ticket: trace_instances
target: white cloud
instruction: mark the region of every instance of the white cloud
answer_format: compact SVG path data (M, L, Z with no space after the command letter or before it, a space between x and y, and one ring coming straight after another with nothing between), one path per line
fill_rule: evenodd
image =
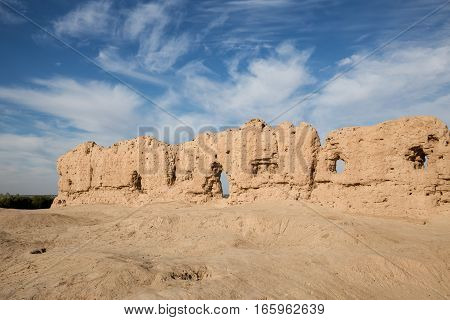
M123 30L124 37L128 37L132 39L136 39L137 38L150 27L154 26L153 33L156 35L152 38L159 43L159 39L164 28L170 21L165 11L165 7L158 3L148 3L146 4L139 4L129 12L126 18L124 23Z
M349 57L346 57L342 59L337 62L337 65L341 67L345 66L349 66L356 63L363 58L363 56L359 54L355 54Z
M330 130L346 126L367 125L407 115L435 115L450 124L450 117L450 45L448 41L427 45L418 45L401 43L394 47L387 48L383 54L371 57L333 82L317 94L277 120L303 121L311 122L318 130L323 138ZM208 68L200 61L191 62L177 72L184 79L180 84L167 91L159 100L160 104L174 108L182 104L187 106L190 112L181 115L182 119L196 127L207 124L216 125L239 124L253 117L259 117L269 121L299 101L309 92L320 85L320 82L310 89L314 79L307 67L310 52L297 50L291 44L287 43L276 48L268 58L249 58L241 55L227 61L229 77L225 79ZM360 60L364 53L357 53L340 63L345 69Z
M160 77L151 75L149 72L142 71L138 62L134 57L127 59L121 57L118 52L118 48L114 47L108 47L101 50L100 51L97 58L98 63L104 68L111 72L124 75L129 77L143 81L152 83L156 85L163 86L168 84Z
M306 63L310 55L310 51L298 51L288 42L277 47L270 57L265 58L251 59L244 70L237 70L236 62L229 64L229 72L231 76L227 81L213 80L212 72L199 62L189 64L179 71L179 75L183 76L184 80L180 89L183 99L200 108L204 112L208 112L221 119L223 124L226 120L238 121L245 121L253 117L269 118L275 110L279 110L288 105L290 100L297 95L299 90L312 83L314 79L306 67Z
M210 46L219 47L226 50L245 50L250 49L256 45L276 46L281 40L285 40L289 37L298 39L303 38L310 43L309 39L305 35L316 29L319 26L313 26L317 19L319 9L329 10L336 5L337 1L329 0L233 0L210 0L204 2L198 8L194 19L198 21L206 21L226 17L227 26L224 33L217 29L215 33L211 33L211 37L206 37L206 43ZM321 24L321 26L330 24L327 20L327 24Z
M138 51L133 60L134 64L141 67L146 71L152 73L160 73L168 71L177 61L180 57L187 53L190 47L190 38L185 32L178 35L171 35L168 31L170 27L177 23L176 19L170 16L170 12L177 3L177 1L168 1L164 2L156 2L144 4L139 4L128 13L123 24L122 33L124 38L138 41L139 45Z
M78 7L53 23L54 29L57 35L67 35L73 37L79 37L89 35L97 35L101 34L114 33L113 26L114 19L111 13L111 1L90 1Z
M137 95L122 85L114 85L97 81L78 82L67 78L54 78L50 79L37 79L33 81L35 86L28 88L0 87L0 100L21 105L33 110L46 113L60 118L67 119L76 128L90 132L109 144L116 139L130 133L130 128L135 131L135 124L140 120L135 110L144 102Z
M106 70L132 78L160 85L166 84L161 79L160 75L169 71L178 60L190 50L191 37L186 33L171 34L173 28L178 22L172 12L179 1L171 1L144 3L140 3L128 10L114 10L110 1L91 1L86 4L75 9L54 23L55 33L62 35L66 35L83 40L88 36L107 35L110 43L98 51L97 62ZM129 48L136 43L137 49L134 53Z
M139 51L137 57L140 62L145 66L145 68L151 72L164 72L171 68L181 56L188 52L190 40L186 33L179 36L169 38L164 42L158 45L159 44L150 37L145 39L141 42Z
M450 44L444 42L431 47L403 44L387 49L382 55L371 57L329 85L305 105L310 106L305 110L309 113L312 109L311 120L320 130L323 135L330 130L341 126L370 124L405 115L426 114L438 116L449 124L450 120L448 109L444 102L449 102L447 93L450 86ZM349 60L354 61L353 55Z
M16 193L27 194L52 194L56 193L56 183L57 178L56 169L56 158L63 153L67 152L70 147L79 143L74 139L70 139L60 136L52 134L44 136L10 134L4 133L0 135L0 166L2 169L0 172L0 193L4 193L8 192L12 194Z
M19 24L25 22L25 20L10 9L5 5L0 3L0 24ZM17 0L6 0L6 3L12 7L17 10L22 11L24 10L24 6L22 2Z

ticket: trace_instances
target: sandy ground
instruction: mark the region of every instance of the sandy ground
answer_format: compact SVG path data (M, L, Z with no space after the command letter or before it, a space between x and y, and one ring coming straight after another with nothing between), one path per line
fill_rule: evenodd
M450 213L421 220L412 220L352 215L294 201L264 202L227 207L223 201L206 205L194 205L176 202L151 204L138 208L100 205L71 207L36 211L0 210L0 299L446 299L450 298ZM47 248L44 254L29 254L32 249Z

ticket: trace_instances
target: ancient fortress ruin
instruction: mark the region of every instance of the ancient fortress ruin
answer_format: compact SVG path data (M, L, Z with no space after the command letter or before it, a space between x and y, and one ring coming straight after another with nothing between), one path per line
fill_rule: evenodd
M223 170L228 175L230 187L229 203L251 202L257 199L286 199L301 200L356 213L417 216L450 210L450 139L448 127L437 118L424 116L403 118L367 127L353 127L336 130L330 133L322 147L316 130L309 124L301 123L297 127L287 122L273 128L259 120L251 120L241 127L217 133L202 133L192 141L176 145L167 144L147 136L119 142L110 147L102 147L92 142L83 143L58 159L59 193L52 206L100 203L131 205L141 205L152 201L183 200L200 203L223 197L220 176ZM338 161L345 162L345 168L341 173L336 170Z

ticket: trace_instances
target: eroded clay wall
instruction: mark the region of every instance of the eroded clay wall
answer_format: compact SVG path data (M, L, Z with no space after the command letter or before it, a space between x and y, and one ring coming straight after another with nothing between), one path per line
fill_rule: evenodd
M176 200L203 202L222 197L220 178L221 171L227 174L230 186L229 203L249 202L258 199L300 199L348 211L379 214L412 215L447 210L450 200L450 167L449 132L445 124L434 117L411 117L386 122L370 127L345 128L331 132L322 148L316 130L305 122L295 126L287 122L273 128L260 120L251 120L241 127L217 133L202 133L192 141L177 145L169 145L147 136L120 142L106 149L91 142L84 143L58 159L59 193L53 205L93 203L110 203L138 205L153 201ZM335 168L339 159L345 162L345 170L339 173Z
M251 120L240 128L217 133L202 133L192 141L177 145L169 145L149 137L141 137L131 140L119 142L108 148L101 147L92 142L84 143L58 159L59 193L54 205L94 203L115 203L136 205L155 200L185 200L197 202L205 202L215 198L222 198L222 189L220 179L222 171L226 173L230 186L230 203L252 201L259 198L292 199L309 199L313 185L313 174L316 160L320 145L320 140L316 130L303 122L296 127L288 123L272 128L260 120Z
M426 213L430 210L449 209L450 193L450 158L449 131L444 123L433 117L411 117L381 123L370 127L343 128L330 133L319 153L315 179L315 187L309 200L328 206L355 212L368 212L377 214L400 215L413 215ZM338 159L345 162L344 170L339 173L335 170Z

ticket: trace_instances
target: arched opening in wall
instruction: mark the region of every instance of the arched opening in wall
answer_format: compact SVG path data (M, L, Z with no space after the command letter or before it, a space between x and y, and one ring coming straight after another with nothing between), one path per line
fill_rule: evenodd
M336 156L336 158L332 159L330 164L329 169L331 172L339 174L345 171L346 163L340 156Z
M224 198L228 198L229 196L229 183L227 173L226 175L225 171L222 171L220 177L220 179L222 187L222 194Z
M336 160L336 167L335 172L339 174L343 172L344 172L345 168L345 161L341 159L337 159L339 160Z
M203 190L205 195L208 195L212 197L216 197L220 196L224 197L224 193L223 186L224 184L228 188L228 183L222 181L222 174L224 173L222 165L218 162L215 161L210 164L209 174L205 178L204 182L202 185ZM228 190L226 191L228 194Z
M416 146L409 149L406 155L406 159L411 162L412 162L414 169L426 169L428 166L428 156L425 152L422 147L418 146Z

